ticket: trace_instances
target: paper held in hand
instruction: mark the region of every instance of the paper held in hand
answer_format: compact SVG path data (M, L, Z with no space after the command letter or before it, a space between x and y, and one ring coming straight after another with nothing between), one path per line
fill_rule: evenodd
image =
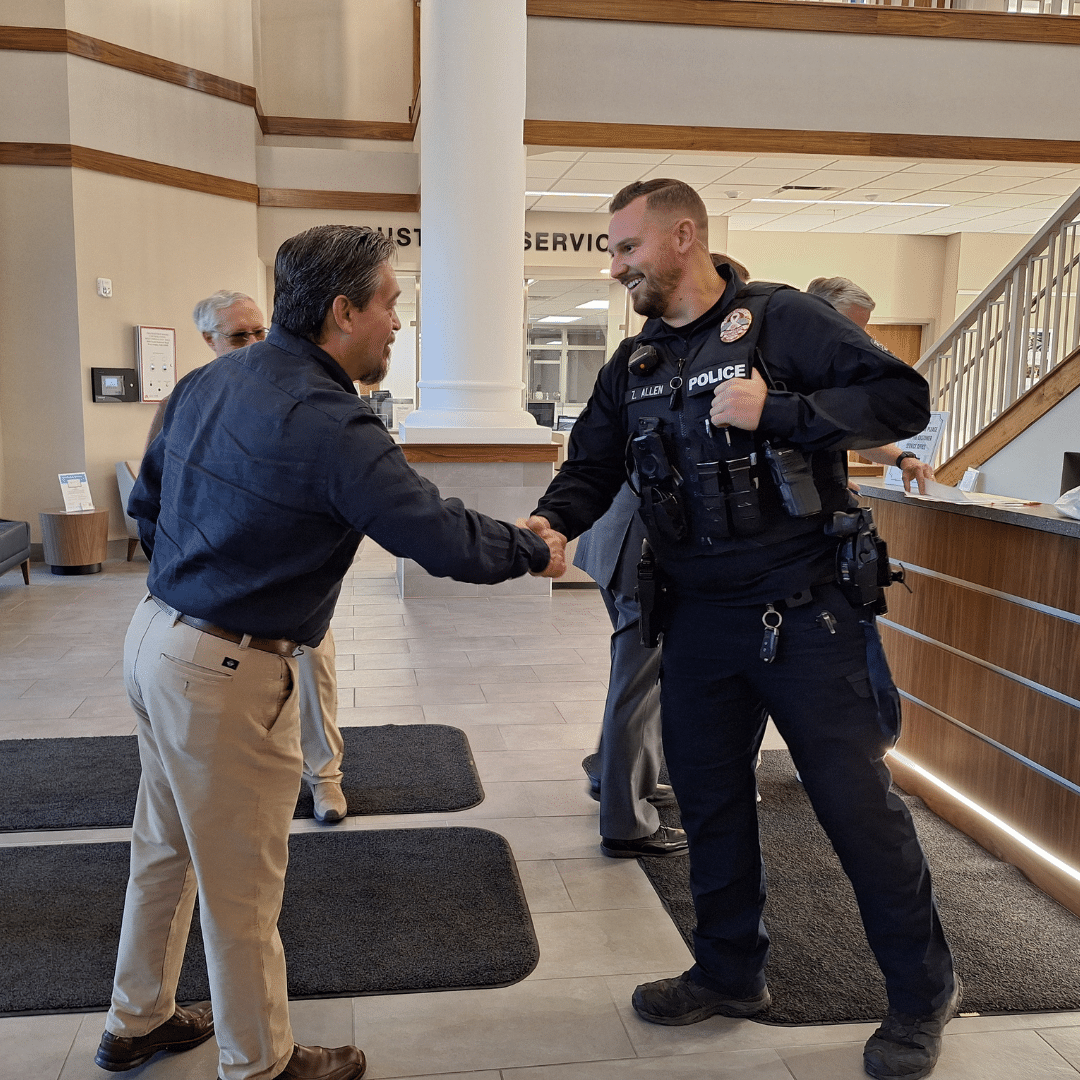
M918 434L897 443L901 450L914 453L920 461L931 464L941 440L949 412L933 412L926 428ZM903 488L903 471L895 466L889 466L884 473L884 482L886 486L894 488Z
M76 473L58 474L64 500L66 512L91 510L95 509L92 500L85 472Z

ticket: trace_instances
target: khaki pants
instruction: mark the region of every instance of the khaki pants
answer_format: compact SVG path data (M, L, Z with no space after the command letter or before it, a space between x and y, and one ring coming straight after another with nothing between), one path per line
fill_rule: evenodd
M304 779L310 786L322 781L341 783L342 776L343 741L337 723L336 650L332 632L328 629L325 637L317 647L305 646L298 658L298 685L301 720L301 739L304 762Z
M108 1031L126 1037L145 1035L174 1015L176 989L197 889L220 1059L223 1080L263 1080L280 1074L294 1049L288 1010L285 961L277 928L287 862L289 829L302 773L296 660L235 645L180 623L148 597L137 608L125 641L125 684L136 715L142 770L131 843L131 862Z

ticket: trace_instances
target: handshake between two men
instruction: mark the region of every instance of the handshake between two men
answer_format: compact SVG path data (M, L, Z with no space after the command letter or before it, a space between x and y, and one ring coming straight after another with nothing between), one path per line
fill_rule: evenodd
M534 515L526 519L520 518L515 521L516 526L529 529L545 541L549 548L550 558L548 566L542 571L529 571L534 576L552 578L562 577L566 570L565 550L567 542L567 537L553 529L546 518Z

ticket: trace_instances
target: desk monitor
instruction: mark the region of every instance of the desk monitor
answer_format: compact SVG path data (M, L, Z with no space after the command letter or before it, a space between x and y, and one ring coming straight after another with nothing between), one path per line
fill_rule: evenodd
M555 402L529 402L527 406L528 411L535 417L539 425L553 428L555 421Z

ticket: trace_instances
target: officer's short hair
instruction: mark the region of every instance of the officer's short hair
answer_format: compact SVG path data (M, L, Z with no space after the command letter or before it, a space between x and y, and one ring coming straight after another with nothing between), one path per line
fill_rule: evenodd
M273 323L298 336L315 342L320 336L326 315L338 295L343 295L360 310L365 308L379 287L380 266L389 260L396 248L392 239L366 226L322 225L310 229L285 241L278 250L275 262L275 290Z
M218 330L221 313L238 302L244 301L256 303L251 297L244 293L220 290L207 298L200 301L195 307L193 313L193 318L198 330L203 333L214 333Z
M691 218L698 232L698 237L707 247L708 225L708 214L703 200L689 184L675 179L658 178L647 181L636 181L622 188L612 199L609 205L610 212L615 213L642 196L646 196L646 205L649 210L667 210Z
M876 303L866 291L849 279L837 276L828 278L820 277L811 281L805 290L808 294L820 296L843 314L846 308L857 307L871 311L876 307Z

